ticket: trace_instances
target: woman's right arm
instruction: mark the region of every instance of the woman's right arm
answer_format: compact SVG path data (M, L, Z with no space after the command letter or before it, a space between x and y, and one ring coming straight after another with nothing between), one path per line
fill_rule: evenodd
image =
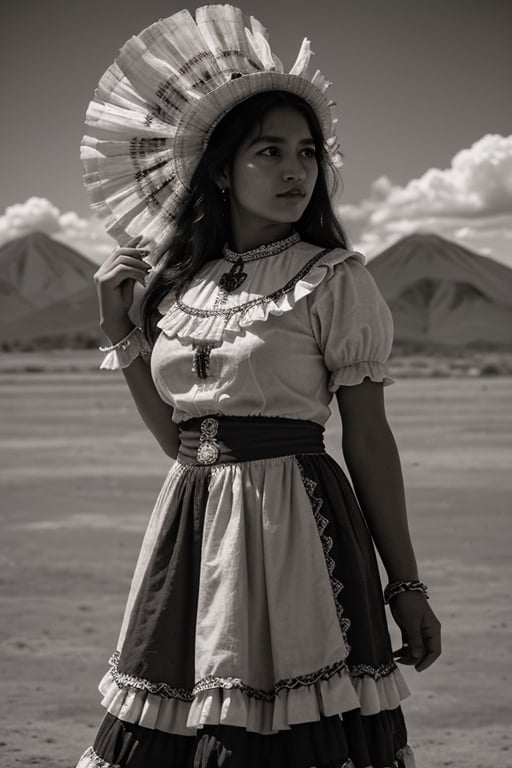
M141 237L133 239L127 246L115 249L94 275L99 300L101 328L114 345L123 338L135 327L128 313L133 301L134 284L137 281L144 285L146 275L150 268L141 258L148 252L140 246ZM173 458L177 456L179 440L177 424L172 421L173 409L161 399L152 379L150 368L139 355L130 365L122 370L139 413L144 422L153 434L166 454Z

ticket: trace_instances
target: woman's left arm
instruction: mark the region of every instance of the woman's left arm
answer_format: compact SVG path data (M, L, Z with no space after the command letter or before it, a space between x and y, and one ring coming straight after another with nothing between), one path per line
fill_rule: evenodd
M366 378L360 385L341 386L336 392L343 428L342 449L353 485L369 529L390 581L418 580L418 569L408 526L404 486L401 465L396 443L385 413L383 385ZM408 644L407 650L399 660L403 663L414 664L418 671L425 669L441 654L440 625L422 592L401 592L390 600L390 610L401 630L404 643Z

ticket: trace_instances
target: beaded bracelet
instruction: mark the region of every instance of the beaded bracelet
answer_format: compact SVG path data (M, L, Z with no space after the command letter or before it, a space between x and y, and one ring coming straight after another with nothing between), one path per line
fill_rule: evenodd
M135 326L125 337L115 344L105 347L99 347L99 351L107 353L100 366L100 369L109 370L116 370L126 368L140 355L144 358L150 354L151 348L142 330L139 326Z
M416 580L412 580L410 581L398 581L389 583L384 590L384 603L388 604L391 599L398 594L405 591L421 591L424 595L426 599L430 599L427 590L427 586L422 581Z

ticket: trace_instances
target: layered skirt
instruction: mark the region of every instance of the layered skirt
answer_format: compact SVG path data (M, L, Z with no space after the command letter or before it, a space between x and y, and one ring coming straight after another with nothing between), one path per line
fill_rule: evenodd
M132 582L118 642L100 687L106 712L93 745L86 750L76 768L328 768L414 768L400 702L410 693L393 659L373 542L354 494L342 468L325 452L322 427L314 422L270 417L233 417L213 415L181 423L179 453L159 495L145 535Z

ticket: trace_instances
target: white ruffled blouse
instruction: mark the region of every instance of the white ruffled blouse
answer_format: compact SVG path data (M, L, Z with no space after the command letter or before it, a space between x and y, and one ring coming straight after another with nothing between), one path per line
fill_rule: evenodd
M339 248L326 252L317 246L301 241L279 253L244 262L243 269L247 276L239 288L227 294L219 287L220 278L234 265L223 257L207 263L196 275L178 302L172 293L158 306L163 318L157 323L161 330L154 347L151 360L152 377L162 398L174 408L173 420L177 422L210 414L244 416L259 415L311 420L324 425L330 415L329 403L339 386L356 385L366 377L386 385L392 383L386 364L391 350L393 330L391 313L360 253ZM193 367L194 349L197 345L211 347L207 378L200 378Z

